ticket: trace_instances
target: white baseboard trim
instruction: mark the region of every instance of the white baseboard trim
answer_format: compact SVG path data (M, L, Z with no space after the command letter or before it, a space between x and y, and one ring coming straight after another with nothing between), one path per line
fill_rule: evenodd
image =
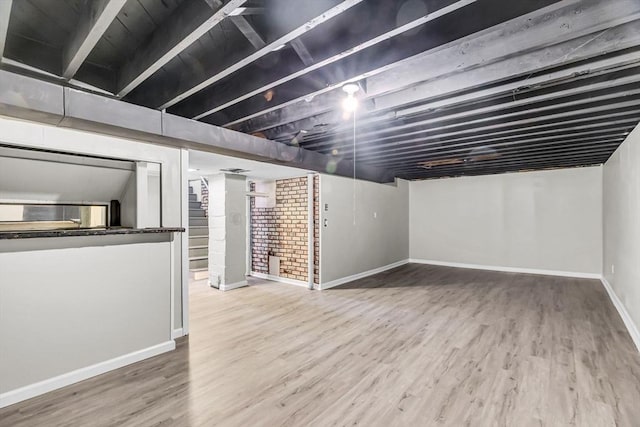
M349 282L373 275L383 272L387 270L401 266L406 264L410 262L410 260L406 259L400 261L377 268L345 277L328 282L320 284L317 289L324 290L338 286Z
M183 328L175 328L177 329L173 329L171 338L174 339L179 338L185 335L183 331Z
M261 279L273 281L308 288L308 283L304 281L297 280L279 276L275 276L263 273L251 271L250 276Z
M67 373L42 381L0 394L0 408L8 406L43 394L87 379L122 367L175 349L175 342L173 340L127 354Z
M219 288L222 291L226 291L236 289L242 287L248 286L248 282L246 280L242 280L244 281L241 281L229 284L221 284Z
M625 325L638 351L640 352L640 332L632 319L627 311L625 307L616 294L613 289L609 282L603 277L601 277L601 281L609 296L613 304L617 310Z
M492 266L462 263L441 261L432 260L416 259L413 258L408 261L411 263L425 264L458 268L475 269L493 271L518 273L544 275L566 277L578 278L595 279L599 280L601 278L601 274L597 273L591 273L573 272L550 270L536 269L513 267Z

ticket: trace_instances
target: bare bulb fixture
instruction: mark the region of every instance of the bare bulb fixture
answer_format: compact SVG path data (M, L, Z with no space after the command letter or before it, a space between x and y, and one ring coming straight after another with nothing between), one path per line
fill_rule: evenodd
M343 101L343 109L347 112L355 112L358 106L358 101L355 97L355 93L359 91L359 85L351 83L345 85L342 87L343 91L347 93L347 97Z

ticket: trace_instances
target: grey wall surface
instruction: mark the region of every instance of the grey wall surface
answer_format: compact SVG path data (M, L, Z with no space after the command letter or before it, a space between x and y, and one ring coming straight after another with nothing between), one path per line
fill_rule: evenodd
M218 283L223 290L225 286L237 284L245 281L247 253L246 240L246 193L246 176L220 173L208 177L209 187L209 204L208 208L209 236L209 281L216 287Z
M170 234L154 235L70 237L0 241L0 394L123 355L169 341L171 337L170 298Z
M111 200L120 198L130 178L134 176L134 172L130 170L36 160L4 157L0 157L0 201L33 201L61 203L107 203Z
M487 266L521 268L597 274L601 273L602 236L602 167L582 168L410 182L410 258L417 259L470 264Z
M94 133L50 126L0 117L0 143L21 147L39 148L63 152L137 161L160 163L162 172L161 180L162 196L162 225L168 227L181 227L183 223L181 205L183 194L181 178L181 159L180 149L162 146ZM179 238L173 241L174 258L172 271L174 282L174 328L182 328L182 289L181 282L182 276L181 243Z
M604 165L603 182L604 192L603 215L604 237L603 264L603 274L626 309L636 326L640 327L640 127L636 127L623 143Z
M320 217L321 227L320 270L321 282L325 283L384 266L407 259L409 238L408 215L409 194L407 181L398 180L397 185L379 184L363 181L355 181L351 179L329 175L320 175ZM323 227L326 218L328 227ZM329 205L326 212L324 204Z
M247 199L246 194L247 190L246 177L239 175L226 175L226 231L227 235L226 244L226 284L231 284L245 281L247 269L246 263L247 257L247 222L246 207Z

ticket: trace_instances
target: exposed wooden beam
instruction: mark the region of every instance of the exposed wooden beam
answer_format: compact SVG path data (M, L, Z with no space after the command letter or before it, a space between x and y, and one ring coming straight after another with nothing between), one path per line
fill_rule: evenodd
M75 75L77 71L121 10L127 0L94 0L88 2L85 9L82 14L76 30L64 50L63 57L62 76L67 79L71 79Z
M399 27L394 28L388 31L378 32L373 27L371 38L355 46L347 46L340 52L315 62L302 42L298 39L292 40L291 45L305 65L302 69L282 75L278 75L265 84L256 85L249 81L242 88L239 94L235 93L233 99L221 102L211 99L212 104L201 107L201 109L206 108L206 110L191 117L197 120L222 110L268 90L326 66L332 64L403 33L418 27L455 11L475 2L477 0L460 0L433 12L427 14Z
M623 136L602 135L595 137L588 141L578 138L541 143L533 143L528 142L521 144L515 144L502 148L489 147L502 155L511 154L516 154L525 152L552 152L556 153L567 148L593 149L602 146L607 146L613 149L624 140ZM443 151L432 155L426 154L420 158L416 159L410 159L405 162L397 162L393 165L389 164L389 168L396 169L408 163L417 163L427 161L432 161L436 163L441 160L445 160L449 158L455 158L464 159L465 157L482 156L492 152L479 150L476 152L468 151L450 152Z
M440 133L405 139L401 136L399 141L392 141L385 143L378 143L367 140L365 146L358 146L359 158L364 158L376 150L367 149L371 145L378 145L381 152L390 153L404 149L404 144L419 144L423 147L437 144L443 141L454 143L469 141L474 141L480 136L485 137L524 133L531 130L562 126L579 123L590 123L597 120L612 119L631 114L640 115L640 102L636 100L604 105L590 108L573 110L561 113L538 116L526 119L500 122L499 118L495 121L499 123L486 126L473 127L461 130ZM350 152L351 147L345 144L344 146L335 146L327 145L322 151L337 148L343 155ZM619 111L630 107L639 107L637 109ZM574 116L587 116L576 119L570 119ZM598 113L614 111L610 114L598 114ZM458 127L464 126L461 122Z
M632 52L597 60L597 55L604 51L612 52L619 48L637 46L640 42L640 20L622 25L610 31L607 38L592 40L593 36L587 35L543 49L468 70L464 70L431 80L422 85L417 85L423 93L422 104L415 107L401 108L414 97L411 92L405 97L397 96L397 92L371 97L374 107L364 111L377 114L371 117L362 117L360 121L361 128L372 124L395 120L401 115L409 115L450 107L467 102L473 102L485 97L495 97L510 93L517 93L520 89L564 82L612 71L617 67L623 67L638 61L640 57L640 52ZM260 119L262 125L273 123L276 119L291 132L296 132L302 129L311 129L317 122L327 122L332 113L323 113L300 120L289 120L299 114L308 114L313 105L300 107L299 112L287 109L280 111L280 117L265 117ZM575 62L594 58L593 62L583 63L546 73L539 72L557 65L556 58L563 56L569 61ZM524 79L455 95L459 91L473 89L480 86L477 79L483 79L485 83L498 82L523 75ZM334 132L343 132L343 139L349 139L348 126L338 125ZM329 93L323 96L326 110L336 105L335 101L329 99ZM390 131L396 128L397 124L390 124L385 131ZM275 128L272 133L281 133L281 129ZM430 97L439 97L437 101L430 101ZM534 72L539 75L529 77ZM592 44L585 45L590 39Z
M249 22L241 14L236 16L230 16L229 18L231 21L238 29L256 49L260 49L264 47L266 43Z
M364 0L343 0L336 5L296 27L292 30L272 41L260 49L243 58L243 59L209 76L198 83L189 85L186 88L182 89L159 107L159 109L165 109L174 105L184 99L217 82L240 69L262 57L270 53L279 47L288 43L327 21L341 14Z
M432 170L436 172L448 171L452 173L458 171L464 172L470 170L485 170L491 167L507 166L513 164L520 164L525 167L549 163L553 163L570 160L576 161L578 165L585 160L594 160L608 157L615 150L611 145L606 148L590 151L581 151L567 152L556 154L551 153L546 155L541 155L537 154L518 157L519 156L505 158L504 160L497 159L492 161L479 161L468 164L455 165L443 168L434 167L430 169L424 168L426 170ZM416 165L403 169L395 169L395 172L401 172L408 169L419 168L421 166Z
M565 109L580 110L580 105L597 103L600 102L612 101L611 108L622 105L629 106L629 104L635 106L639 106L640 102L637 96L640 95L640 89L602 95L592 98L588 98L544 106L526 111L521 111L513 112L496 116L491 115L466 122L470 125L480 125L487 122L502 122L506 123L511 119L525 117L530 118L539 115L544 116L545 111L554 111ZM384 152L388 157L391 153L401 151L409 151L415 149L415 144L420 144L423 149L428 150L429 145L428 142L432 140L438 143L440 136L436 134L432 136L425 136L414 138L404 138L397 141L384 143L379 142L357 147L357 151L360 158L364 158L372 154L374 157ZM348 144L335 147L344 155L350 153L352 149ZM452 143L457 141L461 144L470 137L463 137L448 141ZM458 132L440 134L443 138L456 136ZM631 96L635 99L622 103L614 102ZM583 111L588 111L593 110L590 108ZM557 116L553 114L548 117Z
M12 5L12 0L2 0L0 3L0 58L4 57L4 51L8 30Z
M463 176L475 176L519 172L537 170L546 170L600 165L605 162L610 156L613 151L609 153L598 156L592 156L587 158L563 160L552 162L548 161L541 164L534 164L526 162L511 162L507 164L490 168L479 169L475 170L468 170L461 168L455 171L446 172L430 171L430 170L416 167L411 171L402 172L398 171L396 175L400 178L410 180L421 180Z
M367 78L367 96L372 97L406 88L406 80L396 76L414 73L423 81L452 75L481 66L487 66L515 55L534 52L528 63L528 69L540 69L601 54L604 46L609 46L607 51L619 49L628 41L637 40L637 34L625 32L619 35L623 39L612 39L608 33L572 51L556 49L555 45L584 37L582 43L614 24L620 25L640 18L640 4L633 0L614 0L605 4L595 0L579 2L566 0L453 42L436 48L396 64L371 71L363 75L354 76L310 94L249 114L225 124L225 126L249 132L263 130L304 118L302 111L310 117L315 105L315 115L337 108L332 96L328 93L355 79ZM500 75L512 76L526 71L520 63L517 68L502 69ZM486 79L478 79L474 85L487 84ZM607 23L601 23L601 16L608 16ZM305 97L314 99L305 107ZM415 77L409 80L415 83ZM569 47L570 42L562 48Z
M444 141L434 148L433 144L424 146L420 145L401 153L380 152L375 155L365 156L358 154L359 160L373 164L389 164L406 161L425 155L439 155L443 153L458 153L471 150L472 148L488 146L492 148L498 148L505 145L514 145L528 143L538 143L546 141L557 142L563 138L572 137L587 139L590 135L599 134L620 136L623 132L636 124L638 120L637 116L621 120L617 120L606 123L601 123L585 126L573 126L562 129L555 129L547 131L524 133L520 135L514 135L496 138L484 137L478 137L473 141L461 143L456 143Z
M233 11L230 15L231 16L252 15L257 15L264 14L265 12L265 8L263 7L239 7Z
M482 165L486 167L488 165L503 163L507 161L518 160L528 160L532 161L544 159L554 159L566 156L587 154L592 155L596 153L601 154L606 152L611 153L620 144L621 139L609 141L610 142L599 141L588 144L577 143L553 147L543 147L531 146L519 147L515 149L501 151L491 154L480 154L476 155L467 153L436 158L432 157L426 157L422 159L412 161L415 165L408 167L422 166L423 163L435 162L436 163L440 160L453 160L450 164L436 165L424 169L442 170L450 168L476 166ZM393 169L397 171L407 166L399 165Z
M313 58L312 56L304 44L301 39L292 40L290 44L305 66L309 67L309 66L313 64Z
M202 0L190 0L183 3L178 10L174 12L166 22L154 32L147 42L142 45L122 68L119 73L117 96L124 97L162 67L210 30L217 25L237 8L246 2L246 0L229 0L223 4L212 8L210 4Z
M494 120L508 123L507 117L526 115L526 112L510 113L506 115L499 114L501 111L545 102L552 104L527 110L531 113L537 113L537 117L541 117L542 112L570 106L572 111L580 110L575 106L602 100L609 100L619 96L622 101L622 95L615 95L615 87L640 83L640 75L632 72L638 68L628 70L629 75L625 75L617 78L612 77L604 81L571 88L558 90L545 94L519 98L515 96L507 102L497 103L487 106L471 107L449 114L430 117L408 123L402 122L385 126L383 130L361 130L359 137L368 141L372 144L379 143L392 139L414 137L424 133L426 127L431 132L441 131L458 127L466 127L475 124ZM334 135L330 141L314 141L305 146L312 149L327 144L335 145L344 142L348 147L350 139L349 135L345 132L338 137ZM574 100L567 102L561 99L586 94L587 99ZM487 96L479 96L473 99L481 106L481 99L492 99ZM598 90L611 91L611 94L595 94ZM450 101L449 106L464 104ZM491 115L481 119L473 118L483 115ZM508 95L509 91L495 92ZM443 122L450 122L446 125L438 125ZM627 95L634 94L630 92L623 92Z

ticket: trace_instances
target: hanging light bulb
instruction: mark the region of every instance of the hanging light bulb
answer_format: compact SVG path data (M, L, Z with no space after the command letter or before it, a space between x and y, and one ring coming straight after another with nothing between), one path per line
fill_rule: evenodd
M356 98L352 95L349 95L348 97L343 100L343 108L346 112L350 113L355 112L358 106L358 102Z
M343 101L343 108L345 111L350 113L355 112L358 106L358 101L355 97L355 93L359 90L359 85L352 83L343 86L342 89L347 93L347 97Z

